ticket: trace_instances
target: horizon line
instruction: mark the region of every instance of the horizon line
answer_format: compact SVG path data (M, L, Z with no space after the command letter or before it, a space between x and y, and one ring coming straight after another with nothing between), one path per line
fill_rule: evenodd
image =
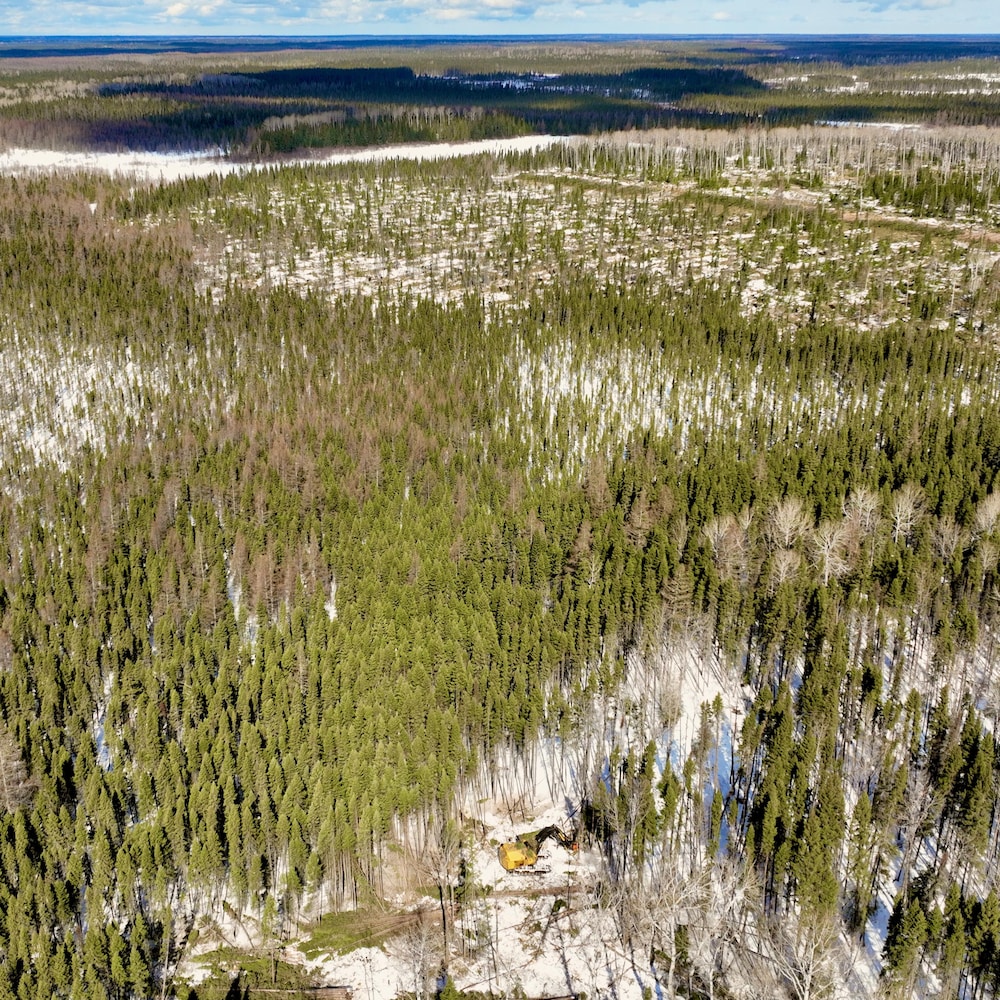
M834 39L919 39L923 40L1000 39L1000 32L814 32L755 33L751 32L715 33L695 32L664 33L660 32L589 32L563 33L510 31L495 33L398 32L381 33L361 32L350 34L307 33L273 34L184 32L111 34L105 33L31 34L0 34L0 42L44 40L53 41L83 40L96 41L122 41L160 39L247 40L270 41L290 40L433 39L480 40L510 39L569 40L628 40L635 39L658 40L731 40Z

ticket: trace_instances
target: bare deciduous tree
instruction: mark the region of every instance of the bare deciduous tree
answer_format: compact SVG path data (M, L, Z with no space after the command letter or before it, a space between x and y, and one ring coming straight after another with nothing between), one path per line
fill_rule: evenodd
M823 585L827 585L831 578L840 578L850 567L847 557L846 546L849 528L846 522L825 521L816 529L810 540L810 549L813 562L820 573Z
M679 864L663 863L662 858L649 882L639 885L634 880L620 885L620 911L623 933L629 940L633 954L647 956L659 982L665 987L664 996L674 997L678 956L677 933L681 926L695 924L697 915L705 912L709 896L710 876L706 868L687 873ZM664 956L666 968L659 968L655 956Z
M772 586L777 587L793 577L799 568L801 558L796 550L788 549L781 549L774 554L771 565L771 580Z
M425 919L423 913L418 913L418 918L412 927L407 930L400 940L401 956L405 962L409 973L412 977L412 991L416 1000L422 1000L432 993L432 978L435 973L439 958L435 942L435 933L431 920Z
M24 763L19 745L10 733L5 728L0 728L0 806L6 811L11 812L31 804L37 785L30 776Z
M965 542L965 533L959 525L950 517L940 519L933 524L932 541L934 552L943 562L948 563L952 560L959 549Z
M706 986L710 1000L714 1000L717 982L728 982L744 945L746 919L750 913L758 911L761 906L759 887L751 874L747 873L739 862L731 857L716 863L708 873L706 888L701 897L701 908L694 913L688 929L691 959Z
M860 487L853 490L844 507L845 525L851 538L851 549L855 552L867 550L869 565L873 564L880 527L882 523L881 500L876 492L865 487Z
M790 548L803 536L810 526L810 521L799 498L790 496L783 499L774 505L768 517L766 528L767 537L773 546L786 549Z
M770 964L775 974L797 1000L814 1000L831 995L835 987L836 971L833 953L838 940L838 930L833 917L807 919L789 912L781 919L762 917L758 925L759 951Z
M1000 493L992 493L983 498L977 507L974 519L974 531L977 536L991 535L995 532L1000 515Z
M905 540L913 529L919 522L923 512L923 493L919 486L907 481L893 496L891 508L891 513L893 524L893 542L898 545L901 538Z
M844 513L847 521L865 535L870 535L876 532L881 521L881 501L879 495L874 491L865 487L860 487L853 490L844 506Z
M737 518L730 513L712 520L703 526L702 532L711 547L715 563L721 574L728 579L742 578L745 574L746 560L749 544L747 532L740 524Z

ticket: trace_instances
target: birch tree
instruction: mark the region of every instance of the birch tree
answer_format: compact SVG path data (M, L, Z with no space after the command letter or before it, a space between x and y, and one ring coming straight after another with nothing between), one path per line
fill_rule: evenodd
M4 728L0 727L0 804L7 813L30 805L36 790L36 784L30 776L24 763L19 745L10 733Z

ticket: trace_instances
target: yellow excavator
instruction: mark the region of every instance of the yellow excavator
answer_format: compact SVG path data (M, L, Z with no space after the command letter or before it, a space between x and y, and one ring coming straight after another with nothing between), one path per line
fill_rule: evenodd
M574 852L579 851L579 846L574 837L565 833L556 826L549 826L539 830L520 835L516 841L502 843L498 849L498 858L505 871L521 874L544 874L552 869L537 865L542 844L551 838L567 850Z

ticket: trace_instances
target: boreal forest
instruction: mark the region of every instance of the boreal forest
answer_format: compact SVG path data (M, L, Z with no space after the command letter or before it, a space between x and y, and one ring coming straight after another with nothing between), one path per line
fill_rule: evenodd
M867 997L978 1000L1000 996L1000 46L995 41L758 40L751 44L638 40L268 47L3 43L0 63L0 1000L119 1000L347 996L733 1000ZM467 143L436 159L425 144Z

